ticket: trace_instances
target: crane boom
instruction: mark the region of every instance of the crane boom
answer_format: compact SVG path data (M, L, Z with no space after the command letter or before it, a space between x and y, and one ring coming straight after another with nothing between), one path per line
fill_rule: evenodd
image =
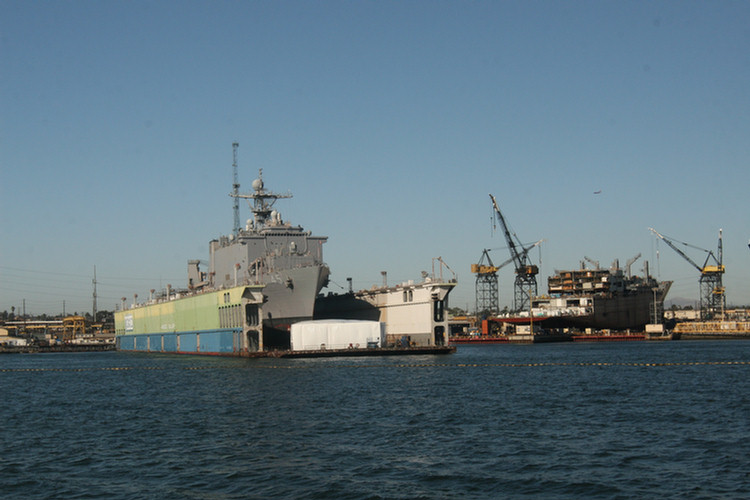
M532 298L537 292L537 287L536 276L539 272L539 268L535 265L531 264L528 254L529 250L538 245L541 241L525 249L519 240L517 243L510 231L503 215L499 208L495 197L491 194L489 194L497 217L500 221L510 254L511 259L515 265L514 302L514 308L516 311L525 310L531 306Z
M649 228L654 234L662 240L688 262L700 272L703 274L712 273L724 273L724 267L722 262L723 258L722 241L722 230L720 229L719 233L718 252L719 258L717 259L713 252L696 246L681 242L684 245L692 247L707 253L706 259L703 266L699 265L675 245L673 240L661 234L653 228ZM709 265L709 260L712 259L717 265Z
M525 247L521 253L521 256L525 262L528 262L528 253L534 248L538 246L545 241L545 239L541 239L536 242L532 244Z
M472 264L472 272L477 273L482 273L495 272L515 261L514 257L510 257L499 265L494 265L490 259L488 253L491 249L485 249L479 263L477 264ZM534 243L525 247L521 253L524 257L534 248L538 246L546 240L542 239ZM482 262L486 256L489 261L489 266L482 265Z
M512 235L493 195L489 194L496 214L501 224L508 247L511 254L511 258L515 264L516 274L533 275L538 274L538 267L530 263L528 259L528 250L542 242L540 241L531 247L520 252L519 251Z
M659 238L663 241L700 272L703 272L703 268L696 263L688 256L673 243L671 239L668 238L661 234L653 228L648 229L655 234Z

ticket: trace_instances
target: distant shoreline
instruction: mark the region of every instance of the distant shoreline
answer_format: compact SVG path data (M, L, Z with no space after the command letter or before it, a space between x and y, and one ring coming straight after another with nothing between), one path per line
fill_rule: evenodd
M36 353L54 353L77 352L92 352L115 351L115 344L94 344L92 345L66 345L44 346L4 346L0 347L0 354L13 354Z

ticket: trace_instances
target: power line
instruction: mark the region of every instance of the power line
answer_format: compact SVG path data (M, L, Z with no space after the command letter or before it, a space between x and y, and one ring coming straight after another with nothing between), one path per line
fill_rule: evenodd
M43 275L63 276L74 277L89 280L91 279L91 274L87 275L57 272L51 271L16 268L8 266L4 266L0 265L0 269L2 269L19 272ZM98 276L98 280L104 279L109 280L138 281L151 281L169 279L162 277L145 277L123 276L108 276Z

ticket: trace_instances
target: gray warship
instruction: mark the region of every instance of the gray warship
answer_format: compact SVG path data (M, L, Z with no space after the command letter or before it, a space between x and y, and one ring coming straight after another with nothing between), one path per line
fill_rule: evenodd
M204 288L222 289L241 285L264 284L263 325L270 332L277 331L280 345L288 343L289 327L295 322L312 319L316 296L328 282L330 270L323 260L322 246L328 239L324 236L315 236L301 227L285 222L273 205L278 199L291 198L291 193L280 194L265 190L261 168L258 178L252 182L252 193L242 194L237 191L238 185L235 180L235 191L229 195L237 199L247 199L254 218L248 219L245 228L235 227L234 233L209 242L209 272L201 272L199 260L188 261L188 288L195 291ZM235 226L238 219L235 214ZM268 341L273 341L268 334Z

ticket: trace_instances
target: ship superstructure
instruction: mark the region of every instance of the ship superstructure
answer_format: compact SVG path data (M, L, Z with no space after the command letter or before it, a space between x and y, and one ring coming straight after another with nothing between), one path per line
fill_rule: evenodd
M646 272L646 277L632 276L623 272L615 262L610 269L587 269L583 267L577 270L559 271L548 279L548 296L534 298L532 312L535 317L546 318L544 325L548 326L622 330L643 330L647 324L662 322L663 312L663 302L673 282L667 281L658 282Z
M308 231L284 221L273 205L278 199L291 198L291 193L279 194L265 189L261 169L259 175L252 185L253 191L247 194L232 192L230 196L247 200L253 215L247 222L244 228L235 228L235 233L212 240L209 245L210 260L208 272L201 272L199 261L190 261L188 275L189 288L209 287L218 289L235 286L255 284L264 285L264 327L288 332L290 325L298 321L312 319L315 298L328 281L329 269L323 260L322 246L328 239L323 236L314 236Z

